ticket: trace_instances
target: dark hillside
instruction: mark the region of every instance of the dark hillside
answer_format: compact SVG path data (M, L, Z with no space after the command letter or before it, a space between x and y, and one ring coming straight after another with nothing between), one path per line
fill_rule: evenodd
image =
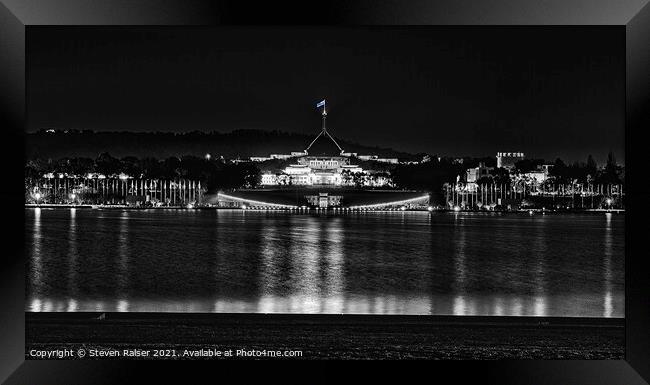
M203 156L208 153L215 157L222 156L229 159L244 158L251 156L267 156L273 153L287 154L293 151L303 151L315 136L275 131L247 130L239 130L228 133L205 132L171 133L152 132L146 133L124 132L101 132L69 130L52 132L41 131L26 135L26 153L28 158L55 159L66 157L84 157L95 158L102 153L109 153L115 157L121 158L126 156L163 158L186 155ZM384 157L394 157L411 160L418 157L410 154L389 149L361 145L336 138L344 150L361 154L374 154Z

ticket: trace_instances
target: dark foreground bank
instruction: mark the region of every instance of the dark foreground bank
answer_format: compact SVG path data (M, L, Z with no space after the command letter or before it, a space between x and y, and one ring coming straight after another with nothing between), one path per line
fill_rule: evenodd
M167 358L186 359L201 359L212 358L207 351L301 351L299 358L314 359L622 359L624 355L624 319L512 317L309 315L131 313L26 313L26 359L38 359L37 351L69 350L75 353L67 359L78 359L76 351L123 351L128 349L167 350ZM155 359L151 353L146 357L128 357L132 359Z

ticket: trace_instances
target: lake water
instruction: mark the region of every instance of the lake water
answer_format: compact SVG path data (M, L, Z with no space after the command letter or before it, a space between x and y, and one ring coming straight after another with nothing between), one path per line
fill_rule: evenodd
M511 214L400 212L376 212L325 214L231 210L151 210L28 208L26 214L27 311L104 311L306 313L566 316L624 317L624 214Z

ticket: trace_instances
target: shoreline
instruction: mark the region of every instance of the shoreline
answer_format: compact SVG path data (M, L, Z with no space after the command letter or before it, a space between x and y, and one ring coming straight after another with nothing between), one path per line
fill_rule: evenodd
M103 320L127 321L132 320L184 320L214 322L231 321L275 322L280 320L295 322L327 322L332 323L341 322L345 323L356 322L366 324L371 323L414 324L490 324L508 325L581 326L597 327L601 326L614 327L623 327L625 323L625 317L592 317L570 316L498 316L464 315L392 314L367 314L357 313L353 314L333 313L313 314L309 313L245 313L149 312L109 312L95 311L73 312L35 312L25 310L25 317L31 321L38 322L42 321L93 320L103 315Z
M367 209L333 208L326 209L310 208L250 207L245 209L237 207L225 207L203 206L190 207L184 206L142 207L123 205L101 205L81 204L77 205L65 204L30 204L26 203L24 208L42 208L53 209L57 208L94 209L149 210L230 210L253 211L277 211L300 212L323 212L342 213L365 212L421 212L444 213L469 213L488 214L492 213L509 214L576 214L580 213L589 214L611 213L618 214L625 214L626 209L593 209L571 210L549 210L533 209L511 210L469 210L437 209L429 210L425 208L421 209L409 209L405 210L393 209Z
M36 349L169 349L179 351L186 349L216 349L301 350L306 359L521 359L620 359L624 357L625 320L620 318L472 316L297 314L113 313L41 313L25 312L26 339L25 356L30 360L29 350Z

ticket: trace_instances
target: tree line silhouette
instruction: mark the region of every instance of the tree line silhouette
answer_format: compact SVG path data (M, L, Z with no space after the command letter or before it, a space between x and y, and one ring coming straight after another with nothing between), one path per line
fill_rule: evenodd
M33 181L49 173L82 177L94 173L102 174L108 177L123 174L133 178L164 179L172 180L182 178L202 181L210 191L235 188L253 188L260 185L262 171L278 170L292 162L275 160L262 163L242 162L235 162L219 158L198 157L191 155L161 159L150 157L139 158L131 156L116 158L107 153L102 153L95 159L84 157L66 157L55 160L38 158L29 159L25 166L25 174L26 182ZM466 170L482 163L489 167L494 167L490 176L479 180L480 184L500 184L509 185L511 181L511 174L508 170L496 168L495 157L471 158L432 157L431 161L418 163L390 165L364 161L362 167L366 169L386 172L391 176L396 188L430 191L434 193L441 192L445 184L456 183L459 175L461 183ZM542 159L526 159L516 163L514 173L524 173L537 170L539 165L550 164L549 179L552 183L562 184L581 183L624 184L624 168L618 165L613 155L610 151L606 165L599 168L591 155L586 162L577 162L567 165L559 158L550 163Z
M515 163L515 168L512 173L504 168L496 168L496 161L495 157L471 158L432 157L432 161L416 164L401 164L396 166L391 173L395 184L401 188L425 190L435 193L442 191L444 184L455 184L458 178L462 184L466 169L477 167L481 162L487 167L494 167L490 176L479 179L476 183L488 185L495 184L509 186L512 181L511 174L521 174L538 170L538 166L545 165L550 165L548 183L565 184L589 183L606 184L625 184L624 168L616 163L614 155L610 151L605 167L598 167L592 156L588 156L586 162L575 162L571 164L567 164L559 158L552 162L548 162L543 159L525 159Z
M164 159L158 159L150 157L138 158L130 156L118 159L107 153L102 153L95 159L82 157L64 158L56 160L35 158L27 161L25 173L26 181L34 181L49 173L81 177L96 173L111 177L116 177L123 174L129 177L141 179L164 179L168 180L185 179L201 181L207 186L208 191L245 187L250 188L258 186L261 180L260 169L254 163L235 163L226 161L222 159L210 159L193 156L171 157Z

